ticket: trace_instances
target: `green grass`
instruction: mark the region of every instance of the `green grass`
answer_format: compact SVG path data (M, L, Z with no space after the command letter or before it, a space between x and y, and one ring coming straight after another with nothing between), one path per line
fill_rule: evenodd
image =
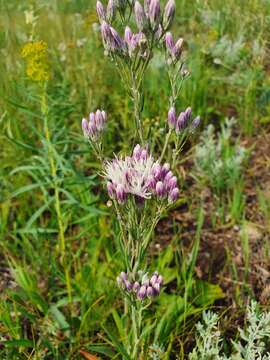
M104 56L99 35L92 25L97 21L94 2L85 0L15 1L0 0L0 149L0 268L5 277L0 275L0 359L81 359L80 349L93 354L102 353L101 358L118 358L126 322L121 298L115 286L115 279L122 266L115 238L118 231L116 220L107 204L108 199L98 174L100 168L81 134L81 118L94 108L105 108L109 115L109 126L106 136L106 152L109 157L120 150L126 152L134 136L131 124L132 109L114 67ZM185 83L179 102L181 108L189 105L203 118L203 127L212 122L218 132L226 117L235 116L237 124L236 140L249 141L269 128L270 103L268 74L269 70L269 33L270 12L268 0L219 0L194 2L177 0L177 18L173 31L184 38L188 68L191 72L190 80ZM163 271L167 280L166 289L156 306L156 312L149 311L149 321L145 326L149 328L148 345L152 342L164 350L164 359L186 357L185 348L189 336L193 334L194 325L202 310L225 296L217 284L206 284L193 275L200 233L194 241L192 232L190 238L190 251L182 250L181 223L174 223L170 232L170 245L155 256L153 267ZM46 122L40 105L42 89L26 77L24 61L21 56L21 49L29 38L31 27L25 23L24 11L33 9L37 18L34 37L47 42L52 76L48 84ZM153 125L158 128L164 125L168 108L169 83L161 59L156 58L151 65L146 83L145 126ZM229 214L239 226L245 220L245 191L241 182L229 201ZM265 229L269 236L269 202L258 189L259 204L265 220ZM245 271L245 288L251 253L248 240L244 235L242 241ZM199 230L201 220L192 207L193 199L189 197L184 199L192 213ZM64 239L66 250L61 252L61 235ZM200 191L192 197L200 196ZM155 320L155 328L150 327Z

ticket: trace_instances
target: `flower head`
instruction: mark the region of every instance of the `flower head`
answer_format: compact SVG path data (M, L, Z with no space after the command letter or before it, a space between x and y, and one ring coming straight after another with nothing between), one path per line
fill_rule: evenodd
M92 141L96 141L99 137L102 132L103 131L107 116L104 110L100 110L98 109L95 113L91 112L88 119L84 118L82 120L82 129L85 137L92 140Z
M188 129L192 132L193 131L199 126L200 122L200 118L198 115L192 122L191 118L192 114L192 110L191 107L186 108L186 110L180 113L178 117L177 117L175 108L174 106L169 109L168 114L168 123L171 128L175 129L176 133L178 134L183 131L187 129Z
M163 278L156 270L149 279L148 275L143 273L142 271L138 271L135 276L135 281L132 277L131 274L123 272L117 277L117 283L120 288L128 295L139 301L143 301L147 298L151 299L159 295L163 284Z
M137 199L143 200L155 197L160 200L165 200L166 198L170 201L177 198L171 195L172 190L177 187L177 180L175 184L175 176L173 182L170 180L173 175L170 171L169 163L162 165L151 156L146 148L142 148L138 143L135 147L131 156L127 156L123 158L116 158L112 161L105 164L105 176L107 180L107 187L110 196L116 198L119 203L125 203L125 202L129 195L133 196Z
M30 42L24 45L21 52L21 56L26 60L26 70L27 76L31 79L35 81L45 81L49 79L50 75L50 71L48 57L48 47L46 42L42 41L38 41L34 42Z

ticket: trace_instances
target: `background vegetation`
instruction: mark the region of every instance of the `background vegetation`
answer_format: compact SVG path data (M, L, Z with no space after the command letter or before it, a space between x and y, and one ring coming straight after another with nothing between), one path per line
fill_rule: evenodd
M105 108L109 115L109 124L106 136L106 150L109 157L120 149L125 151L123 137L133 138L131 108L115 70L103 54L103 49L97 27L95 4L92 0L9 1L1 0L0 5L0 149L0 359L81 359L91 355L105 358L118 358L118 344L123 336L123 305L114 282L120 265L115 241L116 223L111 213L107 195L100 185L99 169L81 133L81 118L94 108ZM270 9L268 0L208 0L195 1L177 0L177 11L174 32L185 39L186 59L191 76L184 86L179 103L182 108L189 106L203 119L202 130L212 123L214 130L208 154L216 154L208 159L209 167L199 165L198 152L191 143L186 145L178 175L184 189L172 215L163 219L158 227L151 251L155 258L153 270L158 269L166 280L166 288L150 316L154 322L153 336L147 342L153 348L153 359L185 359L194 346L195 325L204 309L214 305L220 316L219 323L224 335L225 351L228 355L232 348L230 340L237 336L237 327L244 324L246 306L252 298L268 308L270 291L269 243L270 231L270 118L269 41ZM157 55L152 62L146 86L148 94L144 114L146 127L157 127L161 137L168 110L168 79L165 73L163 59ZM48 48L48 71L50 75L45 95L39 83L29 79L29 58L23 57L22 49L31 39L34 24L34 39L45 41ZM236 161L240 148L245 148L245 158L240 164ZM234 117L234 123L228 133L225 120ZM208 144L205 131L199 140L202 147ZM223 170L211 177L218 161Z

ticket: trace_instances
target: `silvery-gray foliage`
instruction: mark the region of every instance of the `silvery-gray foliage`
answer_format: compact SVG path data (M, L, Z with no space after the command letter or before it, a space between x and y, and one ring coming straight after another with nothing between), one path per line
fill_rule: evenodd
M253 300L247 310L247 320L246 325L243 329L239 327L239 341L232 341L233 347L234 348L233 353L229 355L225 354L222 345L222 337L220 332L218 329L218 316L211 312L205 312L203 315L203 321L198 323L196 327L198 334L196 338L196 345L192 352L189 355L189 360L266 360L270 360L270 312L259 312L257 308L257 303Z

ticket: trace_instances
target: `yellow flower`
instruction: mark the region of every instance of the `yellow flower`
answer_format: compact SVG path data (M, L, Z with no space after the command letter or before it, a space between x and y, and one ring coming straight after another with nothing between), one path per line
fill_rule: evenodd
M50 75L50 70L49 66L48 53L47 51L48 47L46 42L42 41L38 41L34 42L30 42L25 44L22 49L21 55L26 61L26 70L27 76L31 79L35 81L44 81L49 79Z

